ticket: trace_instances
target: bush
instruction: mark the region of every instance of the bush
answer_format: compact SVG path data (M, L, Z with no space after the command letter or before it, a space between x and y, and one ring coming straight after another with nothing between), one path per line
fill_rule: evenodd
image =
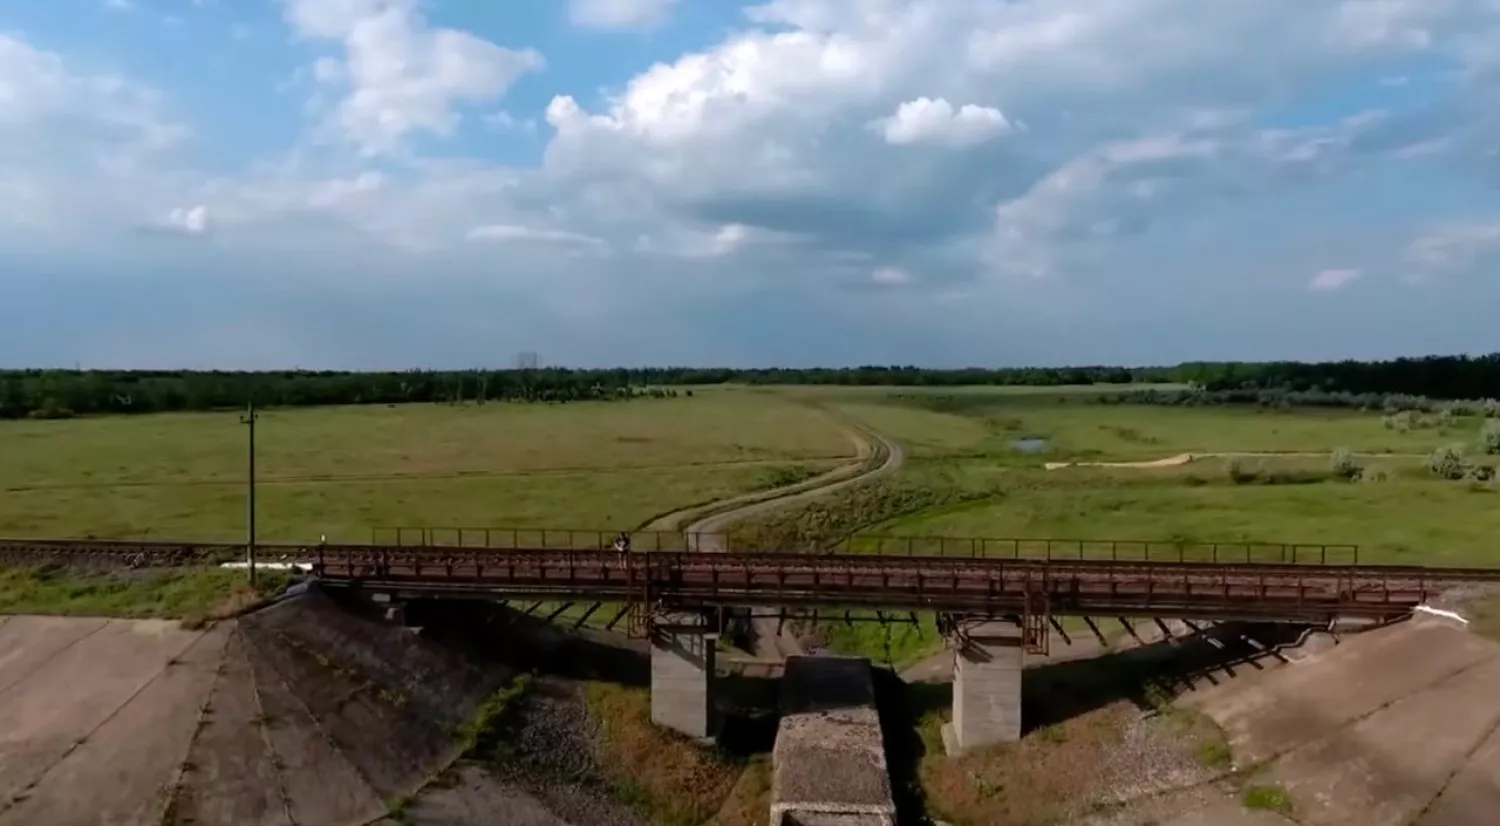
M1481 429L1480 442L1483 452L1490 455L1500 454L1500 421L1486 421Z
M1225 472L1232 482L1236 484L1244 484L1255 481L1258 474L1254 469L1247 469L1244 461L1239 458L1231 457L1225 461Z
M1429 468L1433 474L1445 479L1455 480L1462 479L1465 475L1467 468L1462 453L1457 447L1440 447L1429 456Z
M1352 481L1360 475L1362 468L1353 453L1349 449L1341 448L1334 451L1331 461L1331 469L1336 476Z
M1356 481L1363 483L1378 483L1388 481L1391 477L1389 473L1383 468L1371 467L1367 467L1360 470Z
M1386 429L1394 430L1398 432L1405 432L1411 430L1415 425L1415 414L1411 411L1407 410L1391 414L1383 417L1383 423Z

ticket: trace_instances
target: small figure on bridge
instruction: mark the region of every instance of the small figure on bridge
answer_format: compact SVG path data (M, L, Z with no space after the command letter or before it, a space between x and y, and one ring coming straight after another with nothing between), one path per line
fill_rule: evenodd
M622 554L630 552L630 539L629 534L625 532L621 532L615 540L614 545L615 550Z

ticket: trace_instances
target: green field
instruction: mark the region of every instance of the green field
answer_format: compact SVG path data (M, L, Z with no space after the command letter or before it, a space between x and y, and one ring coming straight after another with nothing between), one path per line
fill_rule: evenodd
M668 511L782 483L787 478L849 460L856 448L830 416L782 396L733 389L698 391L693 397L567 404L418 405L276 410L263 413L257 429L259 531L265 540L309 540L325 533L331 541L368 541L371 527L388 525L501 526L630 529ZM246 430L234 412L0 422L0 535L231 540L244 535Z
M1500 529L1500 488L1493 483L1437 479L1427 469L1426 456L1437 447L1461 444L1474 461L1496 462L1476 448L1483 420L1473 416L1405 432L1387 428L1380 413L1326 409L1279 411L1235 408L1102 405L1047 389L1024 394L1010 388L996 393L889 390L883 397L829 390L824 400L905 443L912 458L887 489L909 488L881 513L868 492L844 495L844 508L865 507L863 532L921 536L1356 544L1367 561L1424 564L1500 564L1500 552L1489 539ZM1235 460L1255 480L1232 480L1224 457L1209 456L1179 467L1044 469L1046 462L1156 460L1185 453L1262 453ZM1358 463L1385 471L1383 481L1352 482L1332 474L1331 453L1340 447L1355 452ZM1016 449L1016 440L1044 439L1046 448L1033 454ZM796 518L787 513L767 520Z

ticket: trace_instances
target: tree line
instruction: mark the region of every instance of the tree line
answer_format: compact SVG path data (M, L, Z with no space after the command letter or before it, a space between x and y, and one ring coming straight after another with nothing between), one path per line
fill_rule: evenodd
M0 418L60 418L75 415L239 408L252 401L261 406L422 403L553 402L624 400L646 395L676 395L676 387L733 383L757 385L931 386L1020 385L1037 386L1180 383L1246 400L1259 390L1319 394L1401 394L1440 399L1500 398L1500 354L1479 357L1441 356L1380 362L1192 362L1170 367L1129 367L1107 366L937 369L902 366L749 369L664 367L578 370L563 368L449 371L194 371L0 370Z

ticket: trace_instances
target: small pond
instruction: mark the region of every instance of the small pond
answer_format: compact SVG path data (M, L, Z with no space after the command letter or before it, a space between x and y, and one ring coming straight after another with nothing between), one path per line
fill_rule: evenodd
M1048 439L1037 437L1027 437L1014 440L1011 442L1011 446L1014 451L1024 453L1038 453L1046 451L1048 447Z

